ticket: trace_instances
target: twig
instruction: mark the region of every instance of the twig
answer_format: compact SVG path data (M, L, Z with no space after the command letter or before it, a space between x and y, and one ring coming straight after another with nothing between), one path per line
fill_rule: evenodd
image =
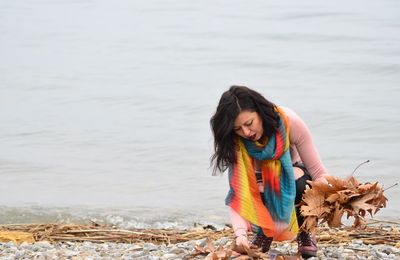
M380 223L384 223L398 225L400 226L400 222L392 221L381 220L377 219L372 219L374 220L369 220L369 222L367 222L367 225L372 224Z
M352 177L353 175L358 168L364 164L368 163L369 162L371 161L369 160L367 160L361 163L355 168L351 174Z
M398 185L398 183L396 183L391 186L383 190L384 191L389 190L387 189L393 188L393 187Z

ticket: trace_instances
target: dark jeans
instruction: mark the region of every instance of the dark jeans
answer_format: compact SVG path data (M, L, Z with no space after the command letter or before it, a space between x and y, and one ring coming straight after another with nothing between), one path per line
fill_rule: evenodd
M306 180L312 180L312 179L304 165L299 163L295 163L293 166L299 168L303 170L304 174L303 176L296 180L296 191L295 204L296 214L298 222L299 228L303 223L305 218L301 215L300 210L300 206L297 205L302 201L302 196L306 188L306 186L310 186L309 185Z

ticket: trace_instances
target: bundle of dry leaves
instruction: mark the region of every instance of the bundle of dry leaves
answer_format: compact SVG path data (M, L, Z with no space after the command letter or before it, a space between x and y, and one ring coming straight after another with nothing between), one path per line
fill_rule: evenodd
M206 247L199 246L195 246L195 251L190 257L207 254L205 260L227 260L233 257L237 260L265 259L271 259L268 254L262 253L260 249L252 248L244 248L243 246L239 246L233 241L230 248L225 248L220 246L216 249L208 238ZM275 256L274 258L275 260L286 259L297 259L297 257L285 256L286 257L280 256Z
M344 180L331 176L326 176L327 183L319 182L310 182L312 188L308 187L303 195L303 200L301 203L301 214L306 218L300 229L310 232L314 232L318 223L322 223L326 222L331 227L338 227L342 226L341 218L346 212L347 218L354 217L354 222L353 227L357 227L365 224L365 216L368 211L373 216L381 207L386 207L387 198L384 196L382 187L377 182L360 184L354 176Z

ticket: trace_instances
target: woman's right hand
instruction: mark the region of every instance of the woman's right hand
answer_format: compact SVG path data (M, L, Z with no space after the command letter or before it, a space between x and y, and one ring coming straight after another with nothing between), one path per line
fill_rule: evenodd
M250 245L248 240L247 235L241 235L236 237L235 244L236 244L234 250L235 251L242 254L247 253L250 249Z

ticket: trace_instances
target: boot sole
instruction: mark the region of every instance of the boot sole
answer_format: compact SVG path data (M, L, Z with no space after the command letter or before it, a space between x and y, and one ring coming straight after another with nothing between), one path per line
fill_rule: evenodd
M307 258L316 257L317 255L317 253L315 252L312 252L308 253L303 253L301 254L302 258L307 259Z

